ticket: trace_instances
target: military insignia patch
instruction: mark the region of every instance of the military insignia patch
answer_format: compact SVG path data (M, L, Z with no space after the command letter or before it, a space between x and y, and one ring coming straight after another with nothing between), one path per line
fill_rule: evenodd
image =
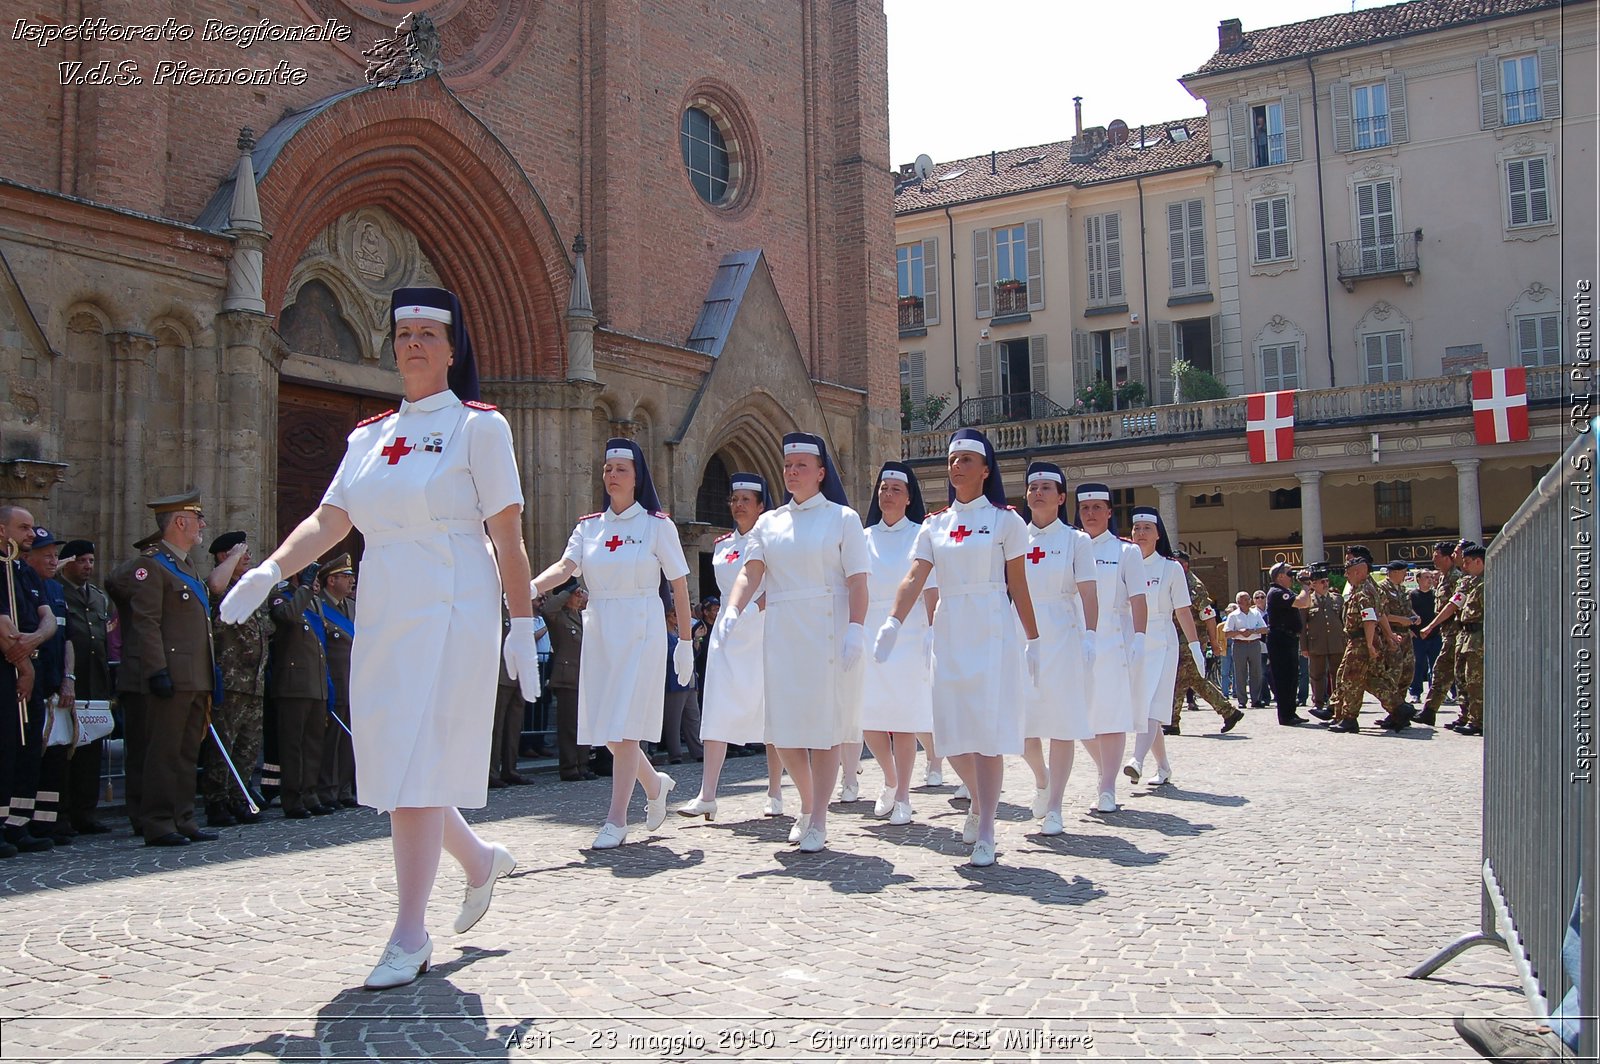
M442 432L433 432L422 437L419 449L427 453L442 453L444 446L444 436Z
M141 567L134 571L133 576L136 581L142 581L146 580L149 574L148 570Z

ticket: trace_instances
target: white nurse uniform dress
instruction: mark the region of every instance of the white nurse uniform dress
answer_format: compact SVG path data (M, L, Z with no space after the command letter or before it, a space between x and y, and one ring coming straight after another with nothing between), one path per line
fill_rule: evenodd
M884 664L867 655L862 707L862 730L904 733L932 731L932 675L930 662L923 649L929 619L920 594L898 635L904 649ZM912 567L919 524L905 517L892 526L881 521L864 531L870 567L868 571L869 604L864 627L867 633L876 633L890 615L898 589ZM937 588L936 576L931 572L924 591Z
M1170 622L1178 608L1190 609L1192 600L1188 590L1186 577L1179 562L1153 552L1143 563L1145 570L1146 600L1149 612L1143 661L1138 664L1142 675L1138 690L1146 702L1144 716L1167 726L1171 721L1179 653L1188 654L1188 649L1179 645L1177 628Z
M1046 740L1086 740L1097 734L1090 728L1087 699L1089 685L1083 656L1084 618L1078 585L1095 583L1096 568L1089 536L1057 519L1042 528L1027 524L1028 548L1024 556L1030 596L1033 604L1041 646L1039 683L1036 688L1025 687L1025 737Z
M705 671L700 738L738 745L762 742L765 734L764 650L765 612L750 605L751 615L743 617L725 641L722 636L726 626L714 625L710 634ZM719 539L713 546L713 569L723 603L729 601L735 582L748 557L749 534L734 532Z
M670 581L686 576L688 571L677 530L668 515L650 512L635 502L619 514L609 509L579 519L561 557L575 564L573 575L583 577L590 599L583 613L584 635L579 675L578 744L582 747L634 740L657 740L662 733L667 649L665 613L658 586L663 575Z
M1088 708L1089 724L1095 734L1138 732L1148 727L1143 697L1136 688L1143 678L1137 664L1130 665L1128 661L1134 631L1130 599L1145 593L1145 567L1140 548L1107 531L1091 539L1092 556L1095 560L1099 616L1090 702Z
M969 503L953 502L948 509L929 516L920 527L914 558L931 562L939 580L940 597L934 620L933 681L933 735L941 756L974 753L993 756L1022 753L1024 737L1022 696L1027 679L1022 640L1005 585L1005 563L1026 553L1028 539L1022 518L1011 508L997 508L983 495Z
M782 748L826 749L860 739L864 660L847 670L841 666L842 642L850 620L846 578L869 571L864 535L857 512L817 494L802 503L790 502L760 516L747 542L748 560L761 560L766 568L761 587L766 593L764 648L766 707L766 742Z
M358 635L353 643L350 685L351 721L358 787L363 803L385 812L402 807L482 807L487 801L486 761L491 741L500 655L502 588L484 520L523 501L508 422L486 404L464 403L447 389L359 425L348 437L347 451L322 501L345 511L364 538Z

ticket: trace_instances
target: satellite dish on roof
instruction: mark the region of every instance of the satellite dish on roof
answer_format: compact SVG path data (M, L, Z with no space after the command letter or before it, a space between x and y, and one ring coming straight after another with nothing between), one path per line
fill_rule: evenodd
M1127 143L1129 139L1129 128L1126 122L1120 119L1116 119L1111 122L1108 129L1110 144L1114 147L1119 147Z
M933 165L933 161L930 156L924 153L919 155L914 162L913 166L915 174L919 181L925 181L932 171Z

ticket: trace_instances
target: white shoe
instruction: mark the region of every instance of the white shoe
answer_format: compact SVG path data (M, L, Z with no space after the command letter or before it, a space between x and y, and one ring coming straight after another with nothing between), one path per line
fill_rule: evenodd
M1110 791L1102 791L1099 795L1095 806L1091 808L1091 812L1096 812L1107 813L1116 811L1118 807L1115 799L1114 792Z
M890 825L902 826L910 823L912 819L912 809L907 802L894 802L889 821Z
M717 810L717 803L716 799L706 800L697 797L676 810L680 816L689 817L703 816L707 822L713 821Z
M799 844L799 851L809 853L819 852L825 848L826 838L824 832L816 828L809 828L804 834Z
M970 799L971 795L966 785L964 784L958 786L952 797L955 799Z
M675 785L675 781L664 773L657 772L659 786L658 797L647 799L646 828L653 831L661 827L666 819L668 795Z
M859 797L859 781L852 776L846 779L839 792L839 802L850 803L857 801Z
M1062 835L1064 831L1061 813L1054 811L1049 811L1045 814L1041 830L1041 834L1048 836Z
M811 818L810 814L801 814L792 824L788 839L789 844L798 843L809 829Z
M1034 797L1031 808L1032 818L1038 819L1044 816L1049 807L1049 788L1037 788Z
M1170 766L1165 767L1158 767L1157 772L1150 782L1150 786L1158 786L1167 784L1171 781L1172 773Z
M625 826L619 826L606 822L602 827L591 846L592 849L600 850L619 847L625 840L629 829Z
M769 794L765 800L762 811L762 815L766 817L777 817L783 815L783 801L781 793L775 796Z
M895 804L893 790L884 788L875 802L873 809L873 817L881 819L890 815Z
M969 859L969 864L976 867L985 867L992 866L995 862L995 844L987 841L979 841L975 843Z
M979 817L977 811L972 811L967 814L962 831L962 839L965 844L971 845L977 841L978 833Z
M386 989L410 984L428 970L431 961L432 943L430 937L418 951L409 954L404 952L394 943L387 944L380 960L366 978L364 985L367 989Z
M462 906L454 924L454 933L463 935L474 926L485 914L491 902L496 880L512 871L516 865L514 857L500 844L492 844L492 864L488 879L480 886L467 885Z
M1125 765L1123 769L1123 774L1127 776L1132 782L1136 783L1140 780L1142 773L1142 765L1137 759L1130 759Z
M938 787L944 784L942 773L936 769L930 769L926 771L924 783L924 787Z

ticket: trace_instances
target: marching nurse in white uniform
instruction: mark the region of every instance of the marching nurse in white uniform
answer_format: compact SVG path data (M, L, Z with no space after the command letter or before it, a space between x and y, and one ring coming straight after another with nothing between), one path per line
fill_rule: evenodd
M914 608L906 620L904 637L912 642L907 652L886 662L867 660L862 713L864 737L884 775L884 785L872 813L897 825L909 824L912 812L909 791L916 754L916 734L932 731L931 620L939 598L932 575L922 597L924 608ZM889 617L898 588L912 566L917 535L927 515L918 480L909 466L892 460L880 468L874 500L867 514L865 534L870 565L868 580L869 598L866 629L875 632Z
M1196 633L1186 575L1179 562L1172 557L1172 549L1158 510L1142 507L1132 510L1132 537L1143 558L1149 627L1137 692L1145 703L1146 726L1137 734L1133 756L1122 770L1135 783L1141 778L1146 756L1154 750L1158 772L1151 782L1157 786L1169 782L1171 774L1162 727L1171 723L1179 653L1189 653L1203 676L1204 659ZM1183 630L1187 646L1181 650L1177 644L1177 629L1166 620L1173 617Z
M503 585L512 621L502 654L527 699L539 692L527 559L521 536L522 495L508 423L490 407L477 401L477 375L462 309L454 294L438 288L397 289L391 303L391 338L406 397L400 409L365 421L349 434L346 454L318 509L296 527L269 559L242 577L219 608L223 622L238 623L250 615L286 571L297 572L357 528L365 535L360 632L353 644L349 702L361 801L390 814L399 904L392 936L365 986L378 989L410 983L430 965L432 945L424 921L442 847L463 866L469 884L454 930L463 934L487 911L495 880L516 865L504 847L484 843L465 822L456 807L482 807L487 801L486 761L493 723Z
M893 610L876 634L874 656L880 662L890 661L901 627L918 603L930 573L938 572L940 597L933 621L933 730L939 748L971 790L971 805L962 839L973 846L969 862L978 867L995 863L995 816L1003 783L1004 756L1022 753L1024 688L1039 679L1040 647L1025 570L1026 531L1021 517L1009 507L992 447L982 431L963 428L954 433L947 452L951 506L927 518L919 529L914 562L897 593ZM1027 644L1019 645L1013 606ZM917 647L904 647L900 653L916 655Z
M677 810L680 815L714 820L717 809L717 788L729 745L762 742L765 734L765 702L763 678L764 618L759 611L764 602L758 597L756 615L744 619L733 637L723 642L721 626L714 626L710 634L705 669L700 738L704 747L704 767L700 795ZM749 536L758 518L771 507L772 501L765 479L755 473L737 472L731 476L729 507L736 529L715 542L712 556L715 578L723 598L731 597L733 586L748 557ZM781 785L782 769L775 747L766 747L770 785L763 815L782 815Z
M578 744L583 747L605 744L613 757L612 793L606 819L591 847L605 850L623 844L628 832L627 809L636 780L647 797L646 828L653 831L665 822L667 797L676 781L653 768L639 744L661 737L663 724L666 628L662 593L663 581L670 582L678 639L672 664L679 684L689 683L693 673L691 629L686 578L688 571L677 529L660 505L644 454L633 440L615 437L606 443L602 480L608 503L606 510L580 518L560 559L533 580L535 593L545 593L574 576L583 577L589 594L579 675Z
M801 794L802 808L791 838L806 853L825 847L827 804L838 776L842 745L860 741L860 709L868 565L861 519L850 507L822 438L808 433L790 433L784 437L784 480L790 499L758 520L750 535L747 559L719 621L725 640L736 632L760 590L766 591L765 676L767 742L775 746Z
M1086 691L1089 664L1094 660L1094 643L1089 634L1098 622L1098 586L1090 537L1067 523L1065 480L1060 467L1048 462L1032 462L1027 471L1027 499L1030 515L1026 572L1042 646L1039 684L1025 694L1026 716L1024 757L1034 772L1036 788L1033 816L1043 818L1042 834L1062 834L1061 801L1074 761L1074 742L1092 740ZM1044 743L1049 744L1047 773Z
M1113 521L1110 489L1102 483L1080 484L1076 491L1078 526L1089 535L1096 568L1098 611L1088 722L1096 737L1085 743L1099 770L1099 795L1093 812L1114 812L1117 807L1115 789L1128 734L1145 729L1145 706L1138 688L1142 675L1142 655L1148 619L1143 558L1137 547L1117 536Z

